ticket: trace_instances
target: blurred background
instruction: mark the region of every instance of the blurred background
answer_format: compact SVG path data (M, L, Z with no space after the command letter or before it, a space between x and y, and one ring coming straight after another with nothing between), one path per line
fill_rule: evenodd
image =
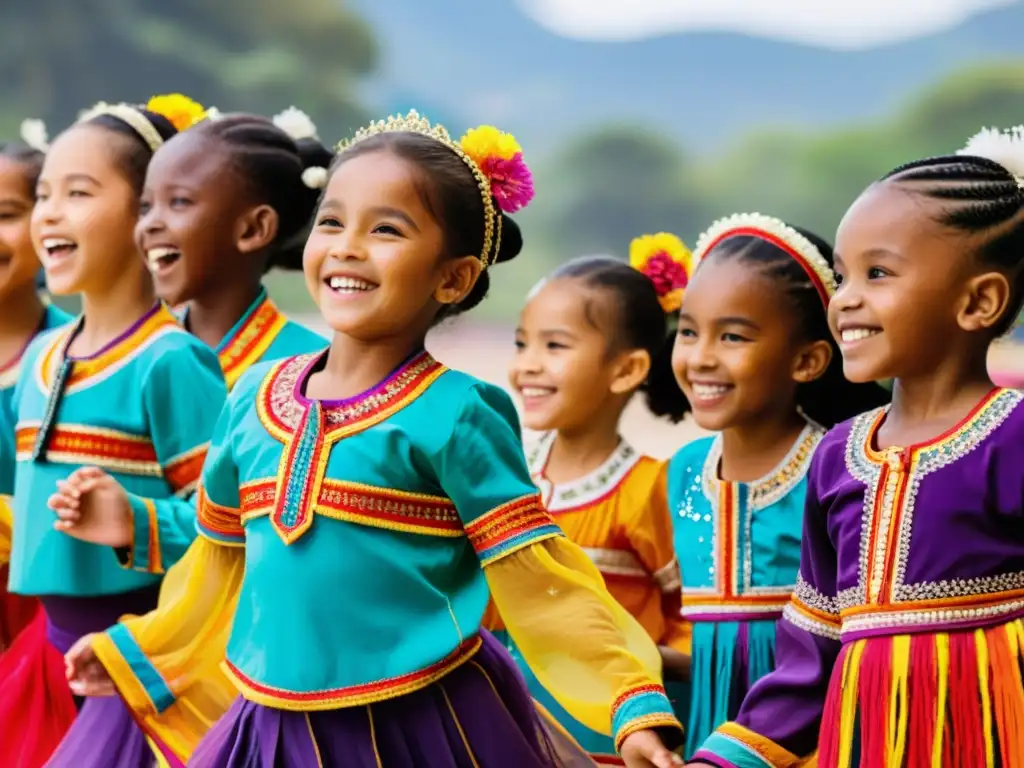
M440 329L431 345L443 361L503 384L517 311L533 283L560 262L583 253L625 254L634 235L664 230L677 233L691 246L702 229L719 216L748 209L776 215L831 239L845 209L868 183L903 161L958 149L979 127L1024 124L1024 2L1018 0L754 0L236 0L6 0L0 8L0 136L14 136L23 117L42 116L55 134L95 101L145 101L151 94L180 91L222 110L273 114L293 104L312 115L324 140L334 143L371 118L415 108L457 133L479 123L493 123L517 136L536 177L537 197L519 217L527 248L516 262L497 268L489 300L459 323ZM625 430L641 447L665 456L694 433L694 427L657 425L636 407ZM298 275L273 274L268 278L273 297L291 315L315 325L316 316ZM1012 384L1024 381L1024 332L993 351L993 372Z

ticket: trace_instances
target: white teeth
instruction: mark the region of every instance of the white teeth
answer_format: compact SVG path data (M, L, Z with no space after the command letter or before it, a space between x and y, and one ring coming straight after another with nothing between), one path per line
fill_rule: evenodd
M67 247L73 248L76 244L72 241L64 238L45 238L42 242L43 246L46 250L51 251L58 248Z
M868 338L880 332L876 329L860 328L853 328L851 329L844 329L841 333L841 340L844 342L851 342Z
M373 289L374 285L365 281L356 278L344 277L332 277L328 279L328 284L331 289L337 291L367 291Z
M146 253L147 262L151 268L157 268L160 264L161 260L180 255L180 251L174 248L166 247L149 249Z
M694 394L701 399L709 399L721 396L729 390L729 386L725 385L711 384L701 384L693 383L692 386Z
M543 397L554 393L554 389L550 388L532 387L522 387L521 392L522 396L528 398Z

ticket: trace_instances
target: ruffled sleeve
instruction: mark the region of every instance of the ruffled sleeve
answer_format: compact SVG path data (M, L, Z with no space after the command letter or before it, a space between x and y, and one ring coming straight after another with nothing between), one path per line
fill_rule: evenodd
M197 537L182 559L169 570L164 580L157 609L143 617L127 617L93 642L94 651L107 670L122 697L149 732L161 739L184 761L207 730L228 708L238 692L219 669L225 655L244 573L244 536L240 523L237 468L231 452L231 433L236 410L230 400L218 419L204 469L198 497Z
M509 632L537 679L574 718L597 732L614 736L617 749L625 737L640 729L662 729L665 742L679 743L682 730L661 683L661 663L657 648L642 626L610 596L597 569L581 549L567 540L545 510L525 464L516 412L507 394L495 387L477 382L462 402L455 429L438 456L437 469L441 484L458 509L472 545L481 562L496 605Z

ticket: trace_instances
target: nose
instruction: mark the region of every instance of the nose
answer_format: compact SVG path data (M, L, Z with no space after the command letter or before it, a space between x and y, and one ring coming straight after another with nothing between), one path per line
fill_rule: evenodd
M32 217L34 221L44 224L52 224L57 222L61 219L60 210L60 206L55 203L52 196L38 200L33 208Z
M710 334L706 334L697 339L696 343L691 346L690 365L693 369L705 371L713 369L717 366L717 359L715 353L716 345L713 337Z
M829 301L828 310L829 314L846 312L856 309L861 306L863 299L861 286L856 281L850 280L845 280L838 285L836 291Z
M368 258L365 240L352 227L331 235L326 252L327 257L340 261L364 261Z
M543 368L540 357L536 349L536 345L523 343L517 349L517 354L514 356L512 364L515 371L520 374L536 374L541 373Z
M148 235L160 232L165 229L160 209L156 204L152 204L140 214L136 227L137 234L142 235Z

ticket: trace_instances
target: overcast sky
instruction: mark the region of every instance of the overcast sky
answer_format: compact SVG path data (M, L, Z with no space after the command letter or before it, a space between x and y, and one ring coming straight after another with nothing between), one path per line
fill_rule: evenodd
M1012 5L1022 0L823 0L515 0L524 11L541 25L558 34L571 38L610 41L634 40L679 31L728 31L787 41L841 49L860 49L930 34L955 26L979 11Z

